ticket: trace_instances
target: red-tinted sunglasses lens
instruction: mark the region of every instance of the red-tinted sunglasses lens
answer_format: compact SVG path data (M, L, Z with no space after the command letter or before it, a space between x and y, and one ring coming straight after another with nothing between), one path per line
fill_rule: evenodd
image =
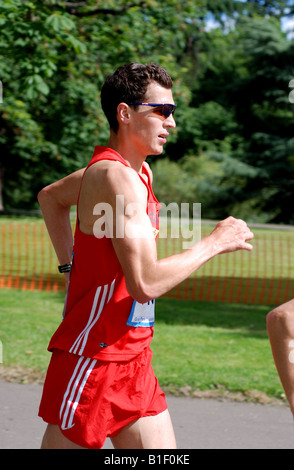
M176 107L172 105L168 104L163 104L165 105L161 105L155 108L155 112L157 112L166 118L167 118L171 115L169 114L174 114L175 110Z

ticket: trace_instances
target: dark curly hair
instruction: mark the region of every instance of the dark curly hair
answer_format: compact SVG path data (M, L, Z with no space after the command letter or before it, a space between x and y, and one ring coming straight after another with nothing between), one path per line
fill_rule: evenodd
M171 89L173 85L172 79L165 69L154 63L144 65L139 63L130 63L120 67L106 79L101 91L101 104L111 129L116 133L118 129L117 112L117 105L122 102L128 103L137 102L142 102L144 99L148 85L152 82L156 82L164 88Z

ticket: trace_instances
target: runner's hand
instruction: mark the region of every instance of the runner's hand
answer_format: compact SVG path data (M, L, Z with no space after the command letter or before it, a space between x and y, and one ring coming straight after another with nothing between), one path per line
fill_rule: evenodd
M210 237L213 241L215 250L218 254L234 252L242 249L250 251L254 248L250 243L246 243L250 240L253 239L254 235L249 228L247 224L243 220L235 218L231 216L218 223L210 235Z

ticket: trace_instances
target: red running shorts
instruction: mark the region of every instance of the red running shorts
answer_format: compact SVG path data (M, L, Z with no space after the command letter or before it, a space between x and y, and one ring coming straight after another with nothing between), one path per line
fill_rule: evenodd
M159 386L151 365L152 351L148 348L139 355L130 361L106 362L72 354L59 350L53 351L45 382L39 411L39 415L45 422L58 425L65 436L73 442L85 448L96 449L102 448L107 437L114 437L128 424L134 420L143 417L156 415L166 410L167 406L165 396Z

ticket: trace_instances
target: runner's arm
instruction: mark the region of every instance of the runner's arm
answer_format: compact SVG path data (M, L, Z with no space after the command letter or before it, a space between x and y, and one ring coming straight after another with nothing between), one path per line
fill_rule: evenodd
M203 238L190 249L160 260L157 257L156 245L150 220L146 212L146 189L136 175L125 169L124 176L119 178L115 175L111 176L105 184L105 195L111 198L110 203L115 208L115 196L121 193L124 197L124 211L113 218L114 232L113 245L124 272L128 290L131 296L140 303L159 297L187 278L209 260L218 254L231 252L243 249L251 251L252 247L247 241L253 238L253 234L244 221L230 217L219 223L208 237ZM124 228L124 236L117 237L117 223L120 223L119 231L121 234L121 223Z
M84 169L81 169L62 179L43 188L38 194L38 201L40 205L46 226L54 248L60 265L70 263L72 258L73 242L73 238L70 220L70 207L77 204L78 195ZM67 274L65 277L68 278Z

